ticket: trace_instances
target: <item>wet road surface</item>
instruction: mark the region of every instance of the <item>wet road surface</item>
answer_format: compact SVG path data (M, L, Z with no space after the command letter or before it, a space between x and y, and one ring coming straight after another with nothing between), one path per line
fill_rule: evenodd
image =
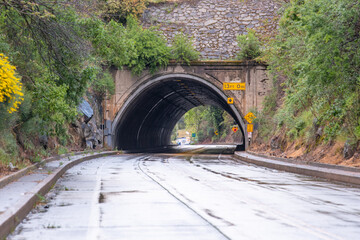
M48 202L39 205L15 231L8 239L98 239L153 240L192 239L196 240L229 239L360 239L360 189L319 180L309 177L260 167L241 162L230 155L218 154L192 154L196 152L214 153L213 149L202 149L187 153L165 154L138 154L113 156L84 162L70 169L47 196Z

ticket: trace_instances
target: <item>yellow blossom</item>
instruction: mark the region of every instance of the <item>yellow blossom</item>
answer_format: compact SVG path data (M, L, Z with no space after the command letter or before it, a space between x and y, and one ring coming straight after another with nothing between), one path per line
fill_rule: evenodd
M16 111L23 100L22 84L19 79L16 75L16 67L10 64L7 57L0 53L0 103L9 103L8 112L11 113Z

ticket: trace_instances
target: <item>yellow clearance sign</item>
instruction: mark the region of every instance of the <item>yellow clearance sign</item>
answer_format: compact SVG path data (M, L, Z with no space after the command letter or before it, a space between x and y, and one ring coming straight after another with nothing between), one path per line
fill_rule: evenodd
M253 124L248 124L247 127L247 132L253 132Z
M246 85L245 83L235 82L224 82L223 85L223 90L246 90Z

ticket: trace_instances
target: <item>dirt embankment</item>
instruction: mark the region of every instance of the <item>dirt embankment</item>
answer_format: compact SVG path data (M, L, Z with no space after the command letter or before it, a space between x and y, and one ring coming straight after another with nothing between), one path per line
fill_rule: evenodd
M263 143L255 140L250 147L250 151L256 152L260 154L271 156L286 158L293 158L305 162L315 162L338 165L354 167L360 167L360 151L356 149L352 150L351 156L346 156L347 149L344 150L346 143L340 141L327 143L327 144L316 146L307 146L301 145L301 142L285 142L278 139L273 138L267 143Z

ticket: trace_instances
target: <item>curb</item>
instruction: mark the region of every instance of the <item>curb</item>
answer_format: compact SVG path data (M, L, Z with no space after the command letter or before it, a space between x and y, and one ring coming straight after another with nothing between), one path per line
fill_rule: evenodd
M62 166L36 186L33 190L33 192L27 194L24 200L17 202L14 206L9 209L1 216L0 223L0 239L5 239L7 235L11 233L15 228L28 214L31 211L38 201L38 194L45 195L52 187L56 182L67 170L76 165L82 162L93 159L112 155L116 155L118 152L107 152L84 157L84 158L77 159ZM47 159L43 161L51 161Z
M33 170L46 163L53 161L58 160L65 157L74 156L83 154L87 154L84 152L76 152L74 153L68 153L47 158L43 160L42 161L27 167L19 171L13 173L0 179L0 189L24 176L29 172ZM90 153L94 151L91 151L87 153Z
M281 161L295 164L302 165L308 165L313 166L326 168L331 169L336 169L346 171L355 172L359 172L360 174L360 168L344 166L331 164L322 163L314 162L306 162L294 159L295 158L284 158L272 156L264 155L266 154L261 154L254 152L250 151L246 151L246 152L255 156L261 157L278 161Z
M277 158L264 156L265 155L254 154L246 152L256 157L261 157L267 159L259 159L251 158L240 156L235 153L234 156L240 160L249 163L278 170L283 171L299 174L331 180L354 185L360 185L360 173L359 169L354 169L350 167L334 166L335 165L313 163L303 164L299 163L299 161L294 160Z

